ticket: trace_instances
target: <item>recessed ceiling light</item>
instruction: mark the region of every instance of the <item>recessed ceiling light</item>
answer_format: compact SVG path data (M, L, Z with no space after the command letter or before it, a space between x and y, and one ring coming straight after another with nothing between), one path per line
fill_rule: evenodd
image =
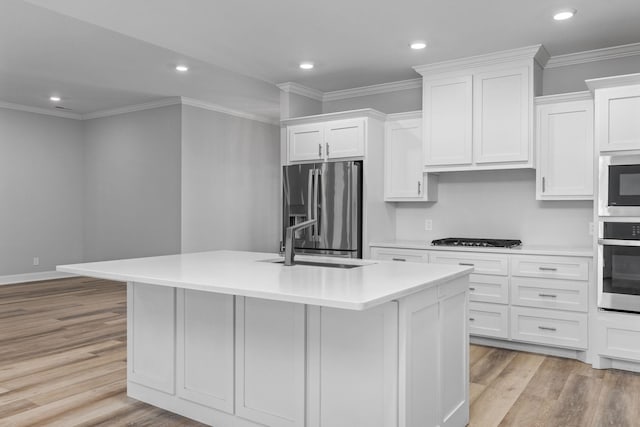
M415 41L410 44L410 48L416 50L420 50L426 48L427 45L426 42L420 41Z
M314 68L314 64L311 62L303 62L299 64L300 69L309 70Z
M575 15L577 11L574 9L565 9L559 11L554 14L553 19L559 21L566 20L571 18Z
M50 101L54 102L58 102L62 100L61 99L59 96L51 96L50 99Z
M174 68L178 71L181 72L185 72L189 70L189 68L187 66L183 65L178 65Z

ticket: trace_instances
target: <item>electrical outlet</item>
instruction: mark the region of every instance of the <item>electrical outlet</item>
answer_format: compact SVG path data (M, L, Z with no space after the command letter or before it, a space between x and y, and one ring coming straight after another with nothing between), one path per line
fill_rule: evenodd
M33 260L33 264L34 266L38 266L39 264L39 257L34 257Z
M432 229L432 220L428 219L425 219L425 231L431 231Z
M589 222L588 226L589 234L589 235L593 235L594 233L594 222Z

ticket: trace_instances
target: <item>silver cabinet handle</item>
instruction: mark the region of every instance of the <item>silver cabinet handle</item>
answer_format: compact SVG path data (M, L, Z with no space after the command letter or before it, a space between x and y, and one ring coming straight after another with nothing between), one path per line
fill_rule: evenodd
M553 331L553 332L557 331L557 329L552 327L538 326L538 327L540 330Z
M539 270L544 271L557 271L557 268L549 267L539 267Z
M457 264L464 266L474 266L474 264L472 263L466 263L460 262Z
M422 182L418 181L418 195L421 195L421 183Z
M475 318L469 318L469 321L475 321Z
M319 142L318 147L318 155L321 159L322 155L322 146Z
M402 258L395 258L395 257L391 259L394 261L399 261L406 262L406 259Z
M324 144L326 145L326 150L327 158L330 154L329 145L329 143Z
M470 292L471 291L475 291L477 289L474 287L469 287Z
M545 186L546 182L545 177L542 177L542 191L544 194L546 186L546 184Z
M557 295L553 294L538 293L540 297L544 297L557 298Z

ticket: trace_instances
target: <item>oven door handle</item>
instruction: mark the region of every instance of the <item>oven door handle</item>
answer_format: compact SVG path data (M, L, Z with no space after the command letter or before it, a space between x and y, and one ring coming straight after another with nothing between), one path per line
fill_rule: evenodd
M632 240L612 239L598 239L598 245L616 246L639 247L640 247L640 240Z

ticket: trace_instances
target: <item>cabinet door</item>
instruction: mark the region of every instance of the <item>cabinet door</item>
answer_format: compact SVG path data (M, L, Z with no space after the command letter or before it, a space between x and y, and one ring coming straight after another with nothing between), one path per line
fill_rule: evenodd
M540 105L537 112L538 122L537 140L539 152L537 174L537 198L542 200L547 199L593 199L593 173L594 169L593 152L593 102L589 100Z
M595 98L597 121L596 127L600 151L608 151L640 149L640 105L640 85L636 85L596 90Z
M315 161L324 159L324 125L321 123L315 123L313 124L297 125L288 127L288 147L289 161Z
M476 164L489 163L516 162L526 162L530 160L530 128L533 100L533 95L530 91L529 67L520 67L514 69L494 71L475 74L473 83L474 91L474 115L473 120L474 160Z
M425 80L423 84L424 143L424 165L429 166L454 165L470 165L472 161L472 77L470 75L440 80Z
M423 174L422 155L422 118L402 120L391 121L386 124L385 147L385 201L435 201L437 197L437 188L433 189L436 184L428 182L436 177Z
M404 262L416 262L429 263L429 255L427 251L423 250L396 248L373 247L371 250L371 259Z
M325 125L325 133L324 138L326 154L327 158L331 159L335 158L354 157L364 156L364 144L365 134L364 127L365 121L362 119L352 119L350 120L342 120L327 122Z
M229 413L233 413L234 399L234 296L183 289L177 289L177 349L176 354L177 378L177 393L180 398Z

